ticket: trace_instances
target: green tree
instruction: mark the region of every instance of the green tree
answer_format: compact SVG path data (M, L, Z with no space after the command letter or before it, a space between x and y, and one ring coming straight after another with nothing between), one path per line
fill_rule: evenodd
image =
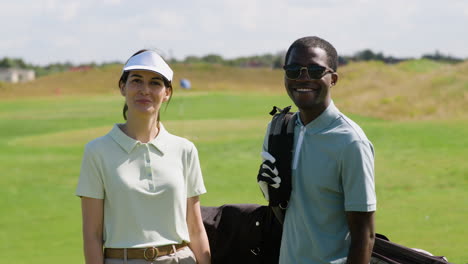
M20 68L25 69L23 68L28 68L28 66L22 59L16 58L10 58L6 57L1 60L0 61L0 67L3 68Z
M224 64L224 58L223 60L222 56L215 54L209 54L207 55L202 57L201 59L204 63L205 62L213 64Z

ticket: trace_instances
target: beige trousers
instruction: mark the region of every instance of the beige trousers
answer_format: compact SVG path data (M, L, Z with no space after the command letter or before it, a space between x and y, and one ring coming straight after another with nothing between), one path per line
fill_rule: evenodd
M174 253L156 258L154 261L147 261L143 259L114 259L106 258L104 262L106 264L151 264L149 263L158 264L196 264L196 260L194 255L190 248L186 246L186 248L180 250Z

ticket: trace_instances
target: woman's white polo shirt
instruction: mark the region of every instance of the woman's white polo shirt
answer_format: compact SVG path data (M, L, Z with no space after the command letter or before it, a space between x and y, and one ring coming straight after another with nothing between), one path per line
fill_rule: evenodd
M206 192L199 163L198 153L193 143L184 138L173 135L167 132L161 123L158 137L147 143L142 143L129 137L121 131L117 123L109 133L90 142L86 145L76 195L99 199L104 199L104 246L112 248L124 248L156 246L178 243L185 241L190 242L186 220L186 206L187 198L200 195Z

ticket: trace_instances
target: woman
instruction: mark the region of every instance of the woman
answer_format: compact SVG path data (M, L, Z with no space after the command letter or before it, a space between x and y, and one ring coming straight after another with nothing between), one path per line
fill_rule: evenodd
M189 140L169 134L159 120L161 104L170 100L172 93L171 81L174 72L156 52L148 50L141 50L132 56L125 65L119 83L120 92L125 98L124 117L127 121L123 124L115 124L112 130L106 135L89 142L86 146L79 181L76 192L82 202L84 253L87 264L97 263L210 263L210 250L200 211L199 195L206 192L202 177L196 148Z

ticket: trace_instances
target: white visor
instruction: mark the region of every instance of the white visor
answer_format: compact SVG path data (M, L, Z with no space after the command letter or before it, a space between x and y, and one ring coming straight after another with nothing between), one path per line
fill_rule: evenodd
M169 65L164 61L160 55L153 51L146 51L141 53L130 58L123 68L123 71L138 70L146 70L155 72L160 74L168 80L172 81L173 76L173 72Z

